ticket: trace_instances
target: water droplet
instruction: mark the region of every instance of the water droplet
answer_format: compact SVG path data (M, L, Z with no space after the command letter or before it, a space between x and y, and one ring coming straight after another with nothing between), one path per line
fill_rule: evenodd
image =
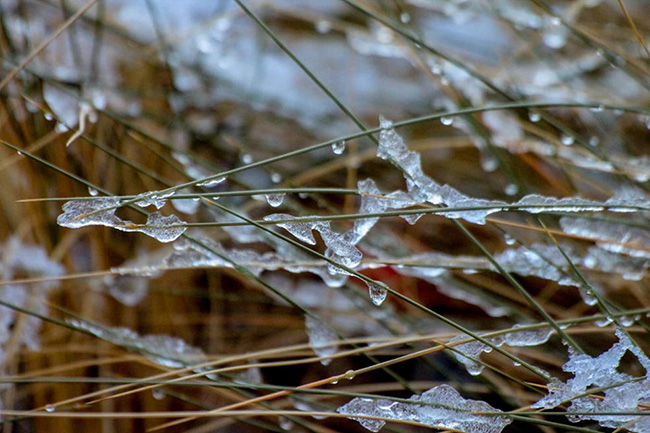
M245 153L243 153L240 157L241 161L245 164L250 164L253 162L253 158L252 155Z
M333 153L337 155L341 155L345 151L346 145L346 141L342 140L331 145Z
M530 121L534 123L539 122L541 119L541 115L538 113L534 111L529 111L528 116Z
M553 25L557 26L561 24L562 22L560 18L558 17L551 17L550 22Z
M339 380L333 380L331 383L334 385L338 384L339 382Z
M494 172L498 167L498 160L490 155L484 155L481 159L481 165L482 169L486 172Z
M376 306L380 306L383 303L387 296L387 292L386 288L382 287L380 284L372 282L366 282L371 300Z
M96 196L98 195L98 191L95 189L91 187L88 187L88 191L91 196Z
M44 114L44 118L48 121L52 121L53 119L53 117L52 113L46 112Z
M576 139L572 136L568 135L562 135L561 138L561 143L566 146L570 146L570 145L574 144L575 140Z
M294 423L289 419L281 415L278 419L279 426L284 430L287 431L291 430L294 427Z
M504 242L505 240L506 245L510 245L510 246L515 244L516 242L516 240L512 237L511 236L506 234L504 237Z
M165 398L165 393L160 389L153 389L152 391L152 395L154 399L159 400L161 400Z
M631 316L623 316L619 318L619 321L622 326L627 327L631 326L634 322L635 321L635 317Z
M609 318L608 317L601 319L597 320L594 322L596 326L601 327L605 327L609 325L613 321Z
M55 406L51 404L47 404L45 407L45 411L51 413L55 411Z
M411 15L405 12L401 14L400 15L400 21L404 24L406 24L410 22L411 20Z
M590 146L595 147L599 145L600 143L600 138L596 136L593 136L589 138L588 143Z
M440 120L443 125L448 126L452 125L453 123L453 118L449 117L441 117Z
M266 199L268 204L273 207L278 207L282 205L285 195L284 193L274 193L272 194L266 194Z
M604 111L604 105L602 104L600 104L594 107L589 108L590 111L595 112L600 112Z
M344 374L344 378L348 380L352 380L355 378L356 374L354 370L349 370Z
M441 85L444 86L448 86L449 84L450 83L448 78L446 77L442 77L440 81Z
M63 133L69 130L69 128L64 124L60 122L57 122L55 126L55 131L59 133Z
M515 184L509 184L505 186L504 191L506 195L512 196L516 195L519 189L517 185Z
M513 365L516 367L517 367L521 366L521 363L516 361L513 361Z
M315 27L317 32L321 34L325 34L330 32L332 27L330 22L326 20L320 20L316 22Z
M213 187L225 181L226 177L224 176L223 176L215 178L211 178L205 181L198 183L197 186L204 187Z
M278 184L276 183L280 183L282 181L282 177L279 173L275 172L272 172L270 176L272 182Z

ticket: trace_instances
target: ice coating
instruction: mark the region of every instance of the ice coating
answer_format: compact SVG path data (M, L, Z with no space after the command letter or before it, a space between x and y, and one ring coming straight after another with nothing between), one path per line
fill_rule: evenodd
M351 419L359 422L362 426L371 431L378 432L386 424L385 420L362 418L357 415L379 417L395 420L414 421L434 428L459 430L469 433L500 433L504 427L511 423L510 419L503 415L489 416L480 413L500 413L501 411L482 401L465 399L451 386L443 384L430 389L421 395L413 395L408 403L383 399L362 398L358 397L338 408L337 412L347 415Z
M567 416L570 421L593 420L598 422L602 427L621 428L638 433L647 432L650 425L649 419L643 416L627 415L609 415L602 412L637 412L642 409L638 405L650 403L650 381L647 376L650 369L650 360L620 329L615 332L619 341L606 351L595 358L585 354L570 352L569 360L563 366L564 371L572 373L574 377L564 382L555 381L548 384L549 394L534 404L532 408L553 408L566 401L571 400ZM647 373L640 381L633 381L633 377L619 370L619 363L627 351L631 352ZM586 396L578 397L589 389L605 387L604 398L599 399Z
M116 208L120 206L121 199L113 197L103 197L98 199L88 200L75 200L66 202L63 206L63 213L57 217L57 223L61 226L71 228L78 228L87 226L98 225L104 226L127 232L141 232L158 240L165 243L175 240L185 232L184 222L174 215L164 216L157 211L148 215L146 224L139 224L123 220L115 215Z
M316 241L312 233L313 227L312 223L306 222L288 222L275 224L278 226L286 230L296 238L310 245L315 245ZM288 214L272 214L264 217L264 221L290 220L296 218Z
M309 338L309 345L317 356L322 357L329 357L336 353L338 346L338 336L329 327L317 319L309 315L305 316L305 328ZM329 358L325 358L320 361L322 365L329 365L333 359Z
M205 353L200 349L190 345L180 338L157 334L141 335L128 328L122 327L109 327L99 326L86 321L68 318L67 322L75 328L91 333L101 339L127 349L141 353L153 361L166 367L175 368L181 368L199 363L205 360Z
M390 161L403 171L407 185L408 195L416 204L427 202L435 205L442 204L449 208L489 207L489 209L483 209L463 210L440 213L449 218L461 218L476 224L485 224L485 218L492 213L501 211L506 207L514 206L520 211L535 214L545 212L594 212L601 211L607 208L613 211L625 212L636 211L640 208L650 209L650 200L646 197L633 196L629 194L614 196L604 202L590 200L579 197L558 198L532 194L525 196L515 203L508 203L501 201L476 198L465 195L449 185L440 185L423 172L420 155L414 151L410 151L402 139L394 130L392 122L380 116L380 125L381 129L377 156Z
M134 202L137 206L144 208L152 205L156 207L156 209L161 209L166 203L168 198L174 195L174 191L167 192L155 191L151 191L140 194L135 198L139 201Z
M633 257L650 259L650 236L648 231L642 229L609 222L574 218L568 217L563 217L559 220L563 231L570 234L588 238L595 239L598 246L603 249L615 253L624 254Z
M504 336L504 343L510 346L535 346L546 343L552 334L554 329L548 328L539 328L530 330L509 333ZM513 325L513 330L525 325Z

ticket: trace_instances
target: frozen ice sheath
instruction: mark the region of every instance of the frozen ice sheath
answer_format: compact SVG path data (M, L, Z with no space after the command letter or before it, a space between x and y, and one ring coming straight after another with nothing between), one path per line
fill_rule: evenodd
M149 214L145 224L139 224L123 220L115 215L116 208L120 206L121 200L115 196L89 200L75 200L66 202L63 206L64 213L58 216L57 223L61 226L71 228L77 228L94 225L100 225L110 227L127 232L140 232L152 237L163 243L174 241L186 231L186 227L183 226L184 222L174 215L164 216L158 211Z
M500 433L504 427L511 423L510 419L502 415L485 415L481 413L501 413L501 411L482 401L464 399L453 387L446 385L439 385L419 395L415 395L410 398L408 403L383 399L355 398L337 409L339 413L349 415L349 418L357 421L367 429L377 433L387 422L383 420L358 417L359 415L379 417L396 420L413 421L435 428L452 429L463 431L469 433Z

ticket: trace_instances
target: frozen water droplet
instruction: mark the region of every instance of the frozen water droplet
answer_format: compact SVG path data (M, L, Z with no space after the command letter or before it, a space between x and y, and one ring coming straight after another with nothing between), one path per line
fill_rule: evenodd
M51 413L55 411L55 406L51 404L47 404L45 407L45 411Z
M284 193L273 193L271 194L266 194L266 199L268 204L273 207L278 207L282 205L285 195Z
M156 388L152 390L152 395L154 399L159 400L163 400L165 397L165 393L160 389Z
M504 234L504 239L506 244L510 246L514 245L516 242L516 240L512 237L511 236L506 234L505 236Z
M371 300L376 306L380 306L386 298L388 293L385 287L383 287L379 284L374 282L366 281L367 287L368 285L369 295Z
M600 138L596 136L593 136L589 138L588 143L590 146L595 147L599 145L600 143Z
M400 14L400 21L404 24L406 24L410 22L411 20L411 15L405 12L404 12Z
M53 116L52 113L48 112L46 112L44 113L44 117L47 121L51 121L53 120Z
M352 380L355 378L356 374L354 370L349 370L344 374L344 378L348 380Z
M440 118L441 123L446 126L449 126L453 124L453 118L451 117L447 117L445 116Z
M246 153L242 153L240 157L241 161L245 164L250 164L253 162L253 158L252 155Z
M98 191L95 189L91 187L88 187L88 191L91 196L96 196L98 195Z
M213 187L225 181L227 177L223 176L218 177L213 179L209 179L205 181L198 183L197 186L202 187Z
M541 119L541 115L537 112L533 111L529 111L528 116L530 121L534 123L539 122Z
M333 153L337 155L341 155L345 151L346 145L346 141L342 140L331 145Z
M576 139L572 136L568 135L562 135L561 138L561 143L566 146L570 146L570 145L574 144L575 140Z

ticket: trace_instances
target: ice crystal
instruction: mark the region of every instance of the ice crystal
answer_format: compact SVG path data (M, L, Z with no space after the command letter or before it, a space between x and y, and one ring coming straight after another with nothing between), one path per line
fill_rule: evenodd
M421 395L413 395L408 403L381 399L374 399L357 397L346 404L338 408L337 411L360 423L363 427L376 433L385 425L386 420L363 418L358 416L373 416L387 419L417 422L434 428L459 430L469 433L500 433L504 427L511 423L510 419L503 415L488 416L481 413L502 413L484 401L464 399L453 387L444 384L435 387L425 392Z

